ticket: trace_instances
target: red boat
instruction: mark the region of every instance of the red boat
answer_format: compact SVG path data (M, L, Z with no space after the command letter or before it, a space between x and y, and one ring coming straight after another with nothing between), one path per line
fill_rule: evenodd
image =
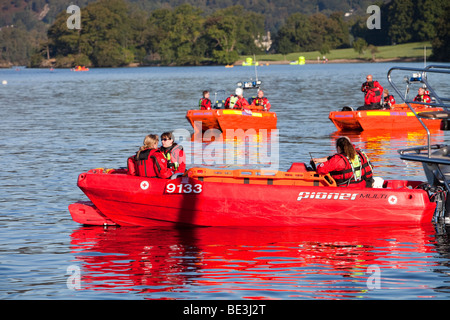
M89 71L89 68L88 68L84 66L76 66L76 67L71 69L71 71Z
M210 129L217 129L224 132L228 129L236 130L240 129L244 130L253 129L257 131L263 129L276 129L277 125L277 117L275 112L262 111L246 109L242 110L228 109L214 109L210 110L188 110L186 117L195 130L200 130L203 132Z
M353 130L357 131L380 130L420 130L424 128L415 115L406 104L397 104L392 106L391 109L383 110L346 111L338 111L330 112L329 117L338 130ZM412 104L413 108L417 114L423 113L438 112L444 110L441 108L432 108L421 105L416 105ZM428 128L431 130L439 130L441 126L441 119L437 118L430 118L423 120Z
M105 225L114 224L125 226L174 226L179 225L202 226L291 226L314 225L359 225L397 223L419 224L431 222L436 206L426 191L417 187L422 183L415 181L397 180L385 181L382 188L338 188L330 175L322 176L313 171L308 171L303 163L294 163L287 172L265 172L258 170L222 170L199 168L190 168L186 175L173 180L141 177L128 175L124 169L112 170L94 169L80 175L77 184L93 203L80 202L70 205L69 209L74 221L83 224Z

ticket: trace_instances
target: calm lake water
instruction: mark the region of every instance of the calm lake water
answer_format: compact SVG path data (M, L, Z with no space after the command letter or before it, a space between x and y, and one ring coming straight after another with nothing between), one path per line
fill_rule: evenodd
M203 90L233 92L238 82L257 78L253 67L192 67L117 69L93 69L88 72L72 72L68 70L0 70L0 81L7 80L0 87L1 124L0 221L0 299L137 299L214 300L269 299L282 300L305 299L450 299L450 243L447 231L430 225L363 228L331 228L324 226L305 228L230 228L158 229L84 227L72 221L67 207L70 203L87 199L75 184L80 173L97 167L114 168L125 166L127 157L136 151L146 134L177 130L179 141L187 148L189 165L215 165L221 167L275 167L286 171L292 162L309 162L311 152L316 157L334 154L334 141L339 135L327 114L346 105L359 106L364 102L359 87L369 73L393 92L386 79L387 72L391 66L422 66L422 64L381 64L325 64L298 66L258 66L257 74L278 118L278 144L272 142L268 158L264 161L247 149L236 148L234 163L212 163L218 145L204 143L201 155L189 149L189 135L194 132L185 117L187 109L196 108ZM347 134L356 145L365 150L376 166L375 174L384 178L424 179L420 164L406 163L399 159L397 149L426 143L424 132L381 132L374 134ZM449 131L433 132L433 142L449 143ZM259 146L265 139L256 138L243 144ZM234 147L234 141L222 141L225 147Z

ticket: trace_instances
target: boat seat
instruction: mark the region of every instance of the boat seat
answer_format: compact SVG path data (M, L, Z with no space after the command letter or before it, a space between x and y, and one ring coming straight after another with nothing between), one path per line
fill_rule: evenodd
M385 180L383 186L383 188L392 189L413 189L420 185L423 182L419 181L418 181L398 180Z
M431 119L449 119L450 117L450 112L446 111L430 111L426 112L422 112L418 113L418 116L422 118Z
M308 171L305 164L303 163L292 163L291 167L286 171L289 172L306 172Z

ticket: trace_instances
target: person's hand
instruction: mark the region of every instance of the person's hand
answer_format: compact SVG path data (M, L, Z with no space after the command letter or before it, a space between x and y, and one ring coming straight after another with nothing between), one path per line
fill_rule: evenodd
M328 159L325 157L321 158L312 158L312 160L315 164L320 163L322 163L326 161Z

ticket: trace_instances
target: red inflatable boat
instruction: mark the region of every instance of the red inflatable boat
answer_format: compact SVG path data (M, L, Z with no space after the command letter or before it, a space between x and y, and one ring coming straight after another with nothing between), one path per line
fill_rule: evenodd
M244 130L253 129L257 131L263 129L277 129L277 117L275 112L262 111L246 109L242 110L228 109L213 109L211 110L188 110L186 117L195 130L200 130L203 132L209 129L217 129L224 132L228 129L232 129L235 130L240 129Z
M287 172L265 172L258 170L222 170L199 168L191 168L185 176L173 179L148 178L128 175L125 170L112 170L94 169L80 175L78 179L78 185L91 201L72 204L69 209L74 221L87 225L156 226L188 225L193 226L291 226L314 225L357 225L403 223L412 224L431 223L436 206L426 191L418 188L421 182L401 180L385 181L383 188L349 188L337 187L330 175L322 176L313 171L307 171L304 163L294 163Z
M338 130L353 130L358 131L381 130L420 130L424 128L415 115L406 104L398 104L392 106L391 109L383 110L346 111L336 111L330 112L329 117ZM428 128L431 130L439 130L441 126L441 119L437 118L430 118L423 120ZM416 113L426 113L442 111L442 108L431 108L412 104Z

